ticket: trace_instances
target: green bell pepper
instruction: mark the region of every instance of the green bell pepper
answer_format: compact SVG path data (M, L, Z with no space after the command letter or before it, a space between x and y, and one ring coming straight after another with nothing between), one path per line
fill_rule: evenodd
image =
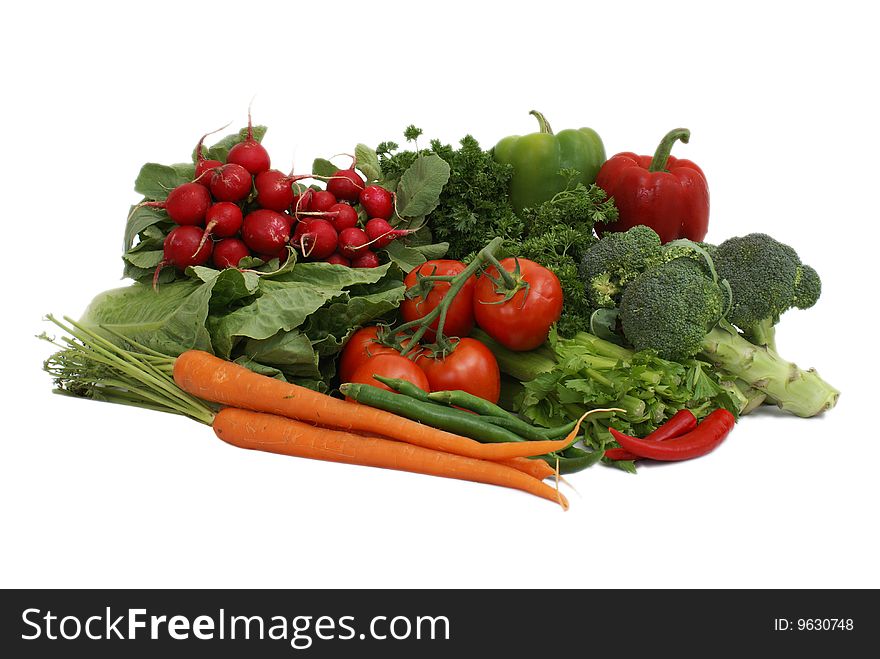
M494 157L497 162L512 165L513 173L510 183L510 195L511 203L517 211L530 207L535 207L548 200L565 188L568 180L559 173L562 169L576 169L580 174L576 180L588 186L594 183L599 170L606 159L604 146L598 134L592 128L567 129L554 134L544 116L535 110L530 112L539 122L540 132L519 136L511 136L501 139L494 148Z

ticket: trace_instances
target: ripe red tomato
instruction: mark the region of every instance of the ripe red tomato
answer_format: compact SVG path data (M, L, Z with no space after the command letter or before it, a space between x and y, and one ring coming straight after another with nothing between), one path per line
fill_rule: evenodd
M351 382L371 385L391 391L388 386L374 379L373 375L380 375L386 377L407 380L425 391L429 391L429 383L424 371L411 360L398 354L381 354L369 358L360 365L351 377Z
M502 268L513 274L518 260L520 271L517 279L529 287L520 289L508 300L503 302L505 294L496 292L497 285L491 278L499 279L496 267L489 268L476 284L474 295L474 314L477 324L497 341L509 349L517 351L533 350L547 340L550 326L560 318L563 304L563 292L557 276L545 267L526 259L507 258L501 261Z
M470 277L450 304L444 326L444 334L453 337L467 337L472 330L474 324L473 301L474 288L476 281L475 277ZM433 287L425 300L418 296L411 299L404 299L401 305L401 314L406 323L426 316L440 303L450 288L450 284L446 282L434 282ZM417 284L417 272L422 275L453 276L463 271L466 267L462 262L452 260L439 259L430 260L410 272L405 279L405 285L409 288ZM429 329L424 336L431 342L435 337L435 333ZM439 318L430 325L433 330L437 329Z
M483 343L471 338L462 338L451 353L442 359L429 358L424 356L418 358L417 363L426 374L431 391L454 390L463 390L496 404L500 395L500 372L498 364L493 354Z
M369 326L357 330L349 340L342 352L339 363L339 369L340 382L344 383L351 381L351 377L360 365L372 356L383 354L391 354L396 352L393 348L377 343L378 326Z

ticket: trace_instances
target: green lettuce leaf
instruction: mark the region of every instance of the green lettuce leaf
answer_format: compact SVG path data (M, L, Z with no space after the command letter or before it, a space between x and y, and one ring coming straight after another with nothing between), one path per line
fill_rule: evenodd
M368 184L373 183L381 179L382 173L377 153L373 148L363 144L358 144L355 149L355 156L358 169L365 175Z
M321 379L321 374L319 368L319 358L308 337L298 331L280 332L270 338L261 340L250 339L245 342L242 351L243 355L236 360L249 360L276 369L284 375L286 379L298 377Z
M371 293L357 296L344 295L337 298L311 315L306 325L306 332L313 341L321 344L319 350L324 354L332 354L337 351L352 332L358 328L379 319L398 307L404 296L405 286L398 280L388 279L374 286Z
M80 322L113 339L112 334L101 331L105 327L158 351L175 356L189 349L212 350L210 335L205 325L207 319L210 299L214 284L188 280L180 280L158 287L155 291L150 285L137 283L129 287L111 290L97 296L88 307Z
M289 331L298 327L313 313L336 295L336 291L319 288L299 282L280 282L270 280L261 282L260 295L250 304L239 308L219 318L212 330L216 350L219 355L228 358L238 340L242 338L261 339L268 339L280 331Z
M192 176L187 176L185 170L155 163L146 163L141 169L135 181L135 191L142 195L149 200L164 200L172 189L192 180Z
M450 174L450 167L448 163L436 154L419 155L402 175L397 185L397 209L399 214L404 217L416 217L428 215L439 205L441 191L448 181Z
M313 160L312 173L317 175L326 177L333 176L339 168L330 161L323 158L317 158Z

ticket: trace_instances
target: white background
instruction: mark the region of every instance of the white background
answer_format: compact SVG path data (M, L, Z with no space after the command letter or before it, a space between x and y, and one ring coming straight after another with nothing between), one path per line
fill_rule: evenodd
M17 4L7 12L2 50L4 288L0 481L0 586L191 587L880 587L877 532L878 404L875 314L878 223L877 39L863 3L593 3L529 2L357 3L337 1L293 8L290 3L74 3ZM791 244L823 275L824 296L813 310L789 313L778 332L781 353L805 367L814 366L843 392L838 407L822 418L803 420L762 411L744 419L716 452L693 462L642 469L637 477L601 467L573 476L570 512L528 495L489 486L240 451L217 441L209 428L168 415L53 396L41 365L49 347L36 339L44 312L78 316L95 293L121 284L120 244L134 179L143 161L169 163L186 159L200 134L230 121L242 125L252 96L255 121L271 127L264 143L280 169L307 170L313 157L351 151L355 143L398 139L409 122L448 142L472 132L487 148L503 135L534 131L533 108L543 111L556 129L589 125L601 133L609 155L627 149L651 154L661 136L676 125L691 128L692 140L673 151L702 165L712 192L710 240L761 230Z

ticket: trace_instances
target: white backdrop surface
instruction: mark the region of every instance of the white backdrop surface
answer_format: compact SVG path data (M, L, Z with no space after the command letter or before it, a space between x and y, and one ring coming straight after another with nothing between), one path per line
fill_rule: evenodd
M5 225L2 400L5 419L0 458L0 586L201 587L878 587L878 398L875 318L878 217L876 66L880 55L866 3L647 3L352 3L251 3L157 1L149 4L46 3L8 8L7 35L0 44L5 155L0 160ZM693 139L673 152L703 166L713 196L709 240L761 230L793 245L823 276L823 298L812 310L790 312L778 329L780 352L804 367L814 366L843 392L838 407L822 418L803 420L764 411L745 417L722 447L695 462L642 468L637 476L599 467L572 477L571 510L564 514L544 500L489 486L239 451L216 440L209 429L170 415L52 396L41 366L49 347L36 339L46 312L78 316L96 293L120 284L120 244L134 179L142 163L184 161L200 134L228 121L242 125L252 96L255 121L270 126L264 142L276 163L307 168L314 157L350 151L355 143L397 139L410 122L448 142L471 132L487 148L504 135L533 131L530 109L542 110L557 129L587 125L599 130L608 151L652 152L660 137L676 125L691 128Z

